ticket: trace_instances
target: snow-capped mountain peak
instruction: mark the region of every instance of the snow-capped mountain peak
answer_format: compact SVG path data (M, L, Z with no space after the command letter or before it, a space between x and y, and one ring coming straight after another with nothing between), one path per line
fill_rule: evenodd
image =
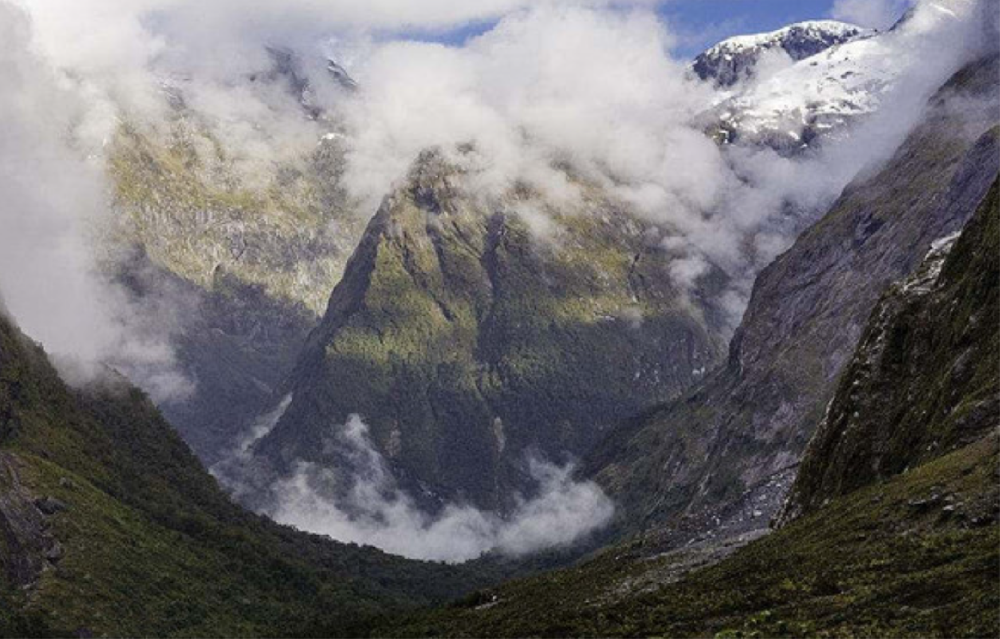
M767 52L782 50L793 61L798 61L818 54L833 46L872 36L875 31L839 21L819 20L793 24L773 32L732 37L719 43L698 56L693 62L692 69L701 80L711 80L721 87L730 87L743 80L754 77L757 66Z
M900 78L909 76L907 69L920 67L924 85L932 86L971 53L975 45L979 4L966 0L923 0L890 31L879 33L860 29L852 36L850 25L840 27L815 27L814 34L826 29L848 39L765 74L759 74L748 82L735 82L727 87L720 87L718 103L707 115L707 127L720 141L767 145L784 153L793 153L812 146L818 138L836 137L845 126L875 112ZM769 34L733 38L714 47L698 58L752 57L752 52L775 46L802 24ZM727 62L732 73L742 73L732 60ZM920 101L919 91L910 86L907 92ZM840 24L823 22L804 24L827 25Z

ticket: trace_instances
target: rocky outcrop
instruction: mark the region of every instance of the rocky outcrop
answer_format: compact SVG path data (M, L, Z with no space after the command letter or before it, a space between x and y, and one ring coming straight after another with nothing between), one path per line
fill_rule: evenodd
M742 324L731 343L728 363L688 396L634 419L609 437L590 457L587 469L617 501L623 531L670 522L690 538L712 528L764 527L782 501L798 462L833 393L838 375L851 357L882 290L918 267L934 240L959 230L974 212L995 177L998 148L996 75L997 57L990 57L963 69L932 99L922 122L880 171L850 184L832 210L759 276Z
M44 570L57 562L62 556L62 548L51 533L46 516L56 514L57 510L50 508L51 498L36 500L20 480L17 469L18 460L16 456L0 451L0 573L10 585L23 590L31 589L36 586Z
M806 453L782 518L783 522L814 511L833 498L900 473L965 446L994 431L1000 423L1000 337L996 328L1000 311L1000 194L997 181L960 237L939 239L915 274L889 288L873 312L858 349L842 375L836 393Z
M719 361L725 326L722 311L711 303L724 280L719 272L708 276L702 289L687 297L670 276L671 254L659 244L657 230L618 205L588 191L578 213L545 212L554 222L551 237L532 232L519 210L546 205L529 193L489 202L468 191L464 175L439 152L427 152L416 163L407 183L384 201L332 295L325 319L313 333L288 388L294 399L273 431L256 446L256 454L281 468L299 459L338 469L351 467L329 442L351 413L358 413L369 425L372 438L406 488L430 501L465 499L490 510L510 507L515 490L527 489L524 459L529 449L557 461L588 451L620 416L673 396L697 381L701 373Z

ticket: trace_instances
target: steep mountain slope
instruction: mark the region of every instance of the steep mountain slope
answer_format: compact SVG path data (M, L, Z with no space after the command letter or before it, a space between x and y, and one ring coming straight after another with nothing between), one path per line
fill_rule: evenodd
M285 528L244 511L232 504L142 393L111 377L78 392L65 387L42 351L0 315L0 634L17 636L45 634L195 636L354 634L369 617L394 609L456 595L469 585L468 574L443 566L404 561L372 549L340 544Z
M1000 334L997 323L1000 313L1000 197L996 181L976 218L971 221L957 241L952 237L935 246L916 274L889 289L875 309L858 350L842 376L837 391L805 455L784 514L784 519L819 510L823 502L863 486L885 480L912 466L970 444L1000 425Z
M450 606L397 623L383 633L404 636L941 636L991 636L1000 622L1000 488L996 480L1000 465L998 378L998 282L1000 278L1000 181L995 164L993 185L946 259L940 246L918 269L916 275L893 286L875 310L827 417L811 445L792 500L801 515L779 531L733 552L736 538L723 544L701 544L662 554L655 533L605 551L581 565L481 592Z
M181 80L164 79L163 92L170 105L157 123L125 118L106 150L118 216L105 241L105 265L145 306L159 305L170 317L181 372L195 385L194 396L157 398L168 417L206 463L214 463L233 446L235 437L265 408L276 385L290 373L307 334L319 322L330 289L336 284L364 226L340 185L344 149L335 134L320 135L336 128L310 100L310 89L297 66L297 59L286 50L270 49L274 68L251 79L251 85L280 103L291 140L260 149L248 142L221 136L219 124L188 101L190 87Z
M791 60L798 61L813 56L834 46L873 35L873 31L842 22L826 20L822 21L810 21L793 24L773 32L735 37L720 42L696 57L691 68L700 79L713 81L719 87L730 87L739 82L753 78L755 70L764 56L780 50Z
M600 437L601 428L654 402L677 395L720 359L725 316L711 302L722 275L706 277L707 284L688 301L670 275L671 255L650 238L649 225L596 194L588 194L585 213L554 215L560 229L551 241L533 234L517 210L537 204L530 194L513 195L507 202L485 202L468 191L463 176L437 152L427 152L417 161L407 183L383 202L331 298L327 315L312 336L287 390L294 398L274 430L256 446L257 457L273 461L280 469L296 459L319 462L334 469L349 466L332 444L336 430L355 412L369 424L372 438L405 486L433 501L461 498L486 509L503 511L511 505L514 489L530 489L524 462L529 449L560 462L564 453L582 454Z
M781 501L795 467L876 302L883 288L912 271L936 239L957 231L971 215L993 180L998 149L996 55L964 68L933 99L922 122L883 169L850 185L831 211L758 277L747 313L731 344L728 363L687 396L632 420L595 450L587 464L587 474L597 478L617 503L622 529L633 530L669 521L678 529L681 542L716 527L719 533L764 526Z
M154 264L140 248L115 264L116 279L145 307L154 309L167 326L179 367L186 381L194 385L193 391L160 398L159 407L203 462L209 466L231 452L244 428L266 409L276 388L292 370L307 336L318 320L314 314L301 305L293 305L270 296L262 285L248 284L219 267L208 287L204 288Z

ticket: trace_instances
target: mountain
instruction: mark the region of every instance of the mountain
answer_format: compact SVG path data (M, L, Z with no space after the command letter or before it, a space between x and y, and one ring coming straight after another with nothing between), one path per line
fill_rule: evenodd
M329 116L317 103L314 84L310 82L302 55L290 48L281 46L266 46L265 49L272 65L267 71L251 74L250 82L270 84L285 83L287 88L297 99L305 114L311 119L323 119ZM325 71L335 86L344 91L353 92L358 88L358 84L342 66L333 60L327 58Z
M43 352L0 314L0 633L4 636L127 636L341 635L361 633L375 615L457 596L481 577L440 565L409 562L369 548L341 544L283 527L234 506L147 398L112 373L80 390L64 385ZM480 566L479 575L491 574L491 568Z
M810 226L758 276L743 321L733 335L730 275L715 264L691 279L690 263L671 249L683 227L713 239L710 209L699 220L655 223L612 195L617 189L585 181L566 158L548 160L579 197L550 198L519 182L502 194L483 191L475 143L423 151L366 222L342 184L350 146L335 113L319 108L309 78L329 80L333 96L358 86L335 61L305 62L291 50L269 46L264 69L237 81L264 109L235 124L201 100L218 88L208 79L163 78L169 108L145 121L125 112L104 148L117 217L100 244L102 271L119 285L139 327L170 342L194 392L151 384L152 399L110 367L95 372L60 358L59 367L0 310L0 636L990 636L1000 625L1000 377L1000 165L1000 53L982 56L942 83L940 73L966 49L935 50L930 35L960 0L929 0L884 35L825 21L727 41L700 56L692 70L718 91L703 128L722 142L802 155L876 114L908 127L915 114L885 109L893 92L914 90L922 108L903 144L883 162L864 167L824 215L788 221ZM461 566L412 561L282 526L259 513L393 548L427 545L450 559L495 551ZM580 519L600 526L611 525L564 552ZM736 225L753 224L762 203L748 195L746 211L728 211ZM899 85L916 67L936 92ZM994 42L1000 3L989 1L984 26ZM720 156L738 166L746 149L728 148ZM556 550L514 560L501 556L554 546ZM799 160L764 152L782 169Z
M912 276L893 284L875 308L828 412L809 447L791 502L795 514L780 530L755 541L748 535L706 541L665 552L657 532L608 548L576 566L478 592L454 604L389 623L376 634L388 636L571 637L597 636L748 637L811 636L990 636L1000 623L999 485L1000 445L995 426L1000 422L1000 349L996 329L1000 272L1000 175L991 161L992 185L957 240L953 234L934 247Z
M880 111L886 97L901 91L914 91L915 87L902 85L905 79L932 77L944 70L943 80L960 62L963 47L952 44L958 40L977 47L969 33L957 35L951 31L991 3L969 3L956 0L927 0L889 31L881 33L862 32L825 48L817 54L781 64L772 64L765 73L720 92L717 102L698 119L706 131L722 143L770 147L785 155L801 154L829 140L842 138L849 129ZM767 36L751 36L705 54L726 56L730 50L750 46L759 40L767 42ZM986 32L991 24L987 18L982 21ZM996 38L992 33L983 38Z
M341 87L348 90L356 90L358 87L358 83L350 75L346 69L334 60L327 60L327 69L331 76L335 78Z
M560 463L566 454L580 455L600 439L603 430L623 416L680 393L720 360L726 327L724 311L714 304L725 277L720 272L706 277L701 289L687 297L671 275L672 256L660 243L654 227L591 188L585 196L586 213L552 211L558 227L549 239L536 233L518 210L547 205L528 192L490 203L474 195L458 168L440 152L430 151L419 157L405 184L384 200L331 297L327 313L310 337L289 383L281 391L293 399L274 429L254 446L255 455L283 472L295 461L317 462L328 468L346 468L332 439L351 414L358 413L369 426L376 448L388 459L397 478L414 494L428 497L428 505L458 499L501 513L513 505L515 492L532 491L524 460L529 451Z
M765 55L779 50L784 52L791 61L799 61L822 52L833 46L874 35L874 31L838 21L825 20L797 23L769 33L739 36L724 40L697 56L693 62L692 69L700 79L713 82L719 87L726 88L753 78L755 69Z
M765 527L789 488L797 464L836 387L836 381L860 339L868 317L885 287L914 271L935 240L958 231L975 210L995 175L998 149L997 58L994 54L962 69L931 99L921 122L887 164L874 175L863 175L846 189L833 208L758 276L744 320L731 342L728 362L683 398L642 414L612 433L592 452L584 468L586 475L597 479L617 504L621 533L670 524L680 543L706 535L722 535Z
M958 226L971 211L958 191L986 187L957 184L950 196L945 189L962 155L969 167L991 152L988 138L978 148L965 129L966 114L949 114L948 102L980 90L981 77L973 87L943 89L915 147L928 146L943 150L899 156L892 179L879 180L878 193L845 197L842 216L869 216L868 234L876 236L870 268L854 270L853 251L840 251L843 237L814 234L795 257L786 256L766 270L730 358L762 357L760 368L713 376L715 397L690 402L700 413L675 417L691 424L686 442L634 441L608 429L637 414L632 424L648 423L649 407L681 395L721 361L721 344L729 335L716 295L726 286L726 274L713 270L693 295L686 294L671 273L671 256L651 240L660 231L596 189L586 187L587 216L563 211L555 231L535 228L529 208L556 209L533 193L515 191L492 202L474 194L460 165L443 152L425 151L369 224L317 328L311 334L291 375L272 397L269 411L289 400L274 425L251 446L250 484L286 476L302 463L340 475L361 472L348 449L337 442L353 414L361 415L376 449L402 487L430 511L457 501L502 514L535 489L524 460L531 454L560 462L586 456L588 476L596 477L624 506L623 516L642 526L631 505L672 515L693 501L726 505L750 487L766 492L765 505L739 518L752 527L774 509L810 434L800 421L825 400L880 287L905 274L940 224ZM820 313L815 322L846 332L846 341L823 344L811 325L790 339L796 350L770 349L771 321L796 323L808 313ZM818 54L831 60L875 58L896 73L901 67L888 55L901 41L881 39L866 49L853 48L877 38L855 39ZM900 203L888 201L887 190L924 172L929 176L923 203L900 226L882 221L896 216ZM833 292L840 305L827 309L820 288L801 285L817 272L821 252L854 280ZM937 198L953 197L955 210L941 221L933 221ZM979 113L967 116L981 135L996 119L980 106ZM689 456L707 458L707 465L690 476ZM789 320L768 315L788 313L788 297L800 304ZM741 439L716 456L708 443L728 446L730 437ZM748 436L742 420L759 425L764 432ZM902 27L891 38L918 37ZM732 434L714 421L732 422ZM727 465L729 451L743 459Z

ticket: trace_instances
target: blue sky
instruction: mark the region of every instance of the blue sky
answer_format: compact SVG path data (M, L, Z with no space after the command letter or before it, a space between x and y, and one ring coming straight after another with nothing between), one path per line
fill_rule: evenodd
M658 12L670 26L672 31L678 39L675 54L681 57L692 57L709 46L730 36L774 30L790 23L806 20L827 18L832 5L832 0L668 0L663 3ZM491 21L464 26L443 34L415 36L419 39L433 40L450 44L458 44L493 27Z

